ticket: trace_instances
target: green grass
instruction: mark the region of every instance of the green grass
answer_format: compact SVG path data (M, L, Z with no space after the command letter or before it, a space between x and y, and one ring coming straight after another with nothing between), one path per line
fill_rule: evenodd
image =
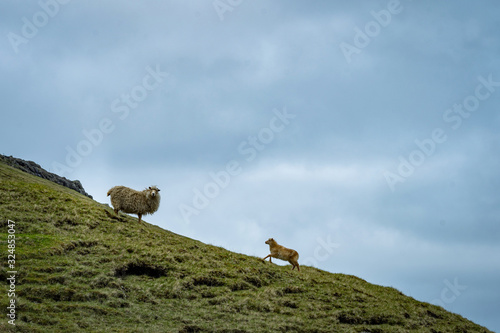
M417 301L392 288L377 286L353 276L333 274L303 265L300 273L290 270L290 266L280 266L262 262L259 258L238 254L185 237L146 223L139 226L137 218L125 215L115 216L111 209L71 190L17 170L0 163L0 250L3 254L0 279L7 280L7 219L15 221L16 238L17 300L15 331L7 322L8 286L2 283L0 309L0 331L35 332L283 332L491 332L486 329L440 307Z

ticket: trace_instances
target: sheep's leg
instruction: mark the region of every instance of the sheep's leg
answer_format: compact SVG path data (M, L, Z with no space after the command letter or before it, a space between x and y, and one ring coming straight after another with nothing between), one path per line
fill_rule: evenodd
M138 214L139 222L140 223L141 223L141 219L142 215L141 213Z
M114 207L114 211L116 215L118 215L119 209L115 208Z

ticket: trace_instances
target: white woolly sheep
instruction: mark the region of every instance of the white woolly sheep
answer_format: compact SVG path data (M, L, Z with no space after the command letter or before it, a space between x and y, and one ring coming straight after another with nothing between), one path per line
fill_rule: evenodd
M139 223L141 223L142 214L152 214L158 210L160 202L159 190L156 186L152 186L142 191L137 191L124 186L116 186L107 191L107 196L111 196L111 201L114 211L117 215L120 210L126 213L138 214Z

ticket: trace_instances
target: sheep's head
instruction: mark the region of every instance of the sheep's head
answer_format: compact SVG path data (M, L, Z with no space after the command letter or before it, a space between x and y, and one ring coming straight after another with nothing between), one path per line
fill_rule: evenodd
M276 243L274 239L273 238L269 238L266 242L265 240L265 244L271 245L272 243Z
M154 198L157 196L159 196L160 189L155 186L150 186L148 189L150 196Z

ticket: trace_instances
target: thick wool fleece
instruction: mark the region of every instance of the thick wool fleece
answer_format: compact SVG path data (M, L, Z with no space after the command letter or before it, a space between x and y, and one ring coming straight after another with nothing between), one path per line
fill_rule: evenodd
M126 213L141 214L152 214L158 210L160 202L160 196L158 192L159 190L154 186L151 187L142 191L137 191L124 186L115 186L108 191L107 195L111 197L111 203L116 211L122 211Z

